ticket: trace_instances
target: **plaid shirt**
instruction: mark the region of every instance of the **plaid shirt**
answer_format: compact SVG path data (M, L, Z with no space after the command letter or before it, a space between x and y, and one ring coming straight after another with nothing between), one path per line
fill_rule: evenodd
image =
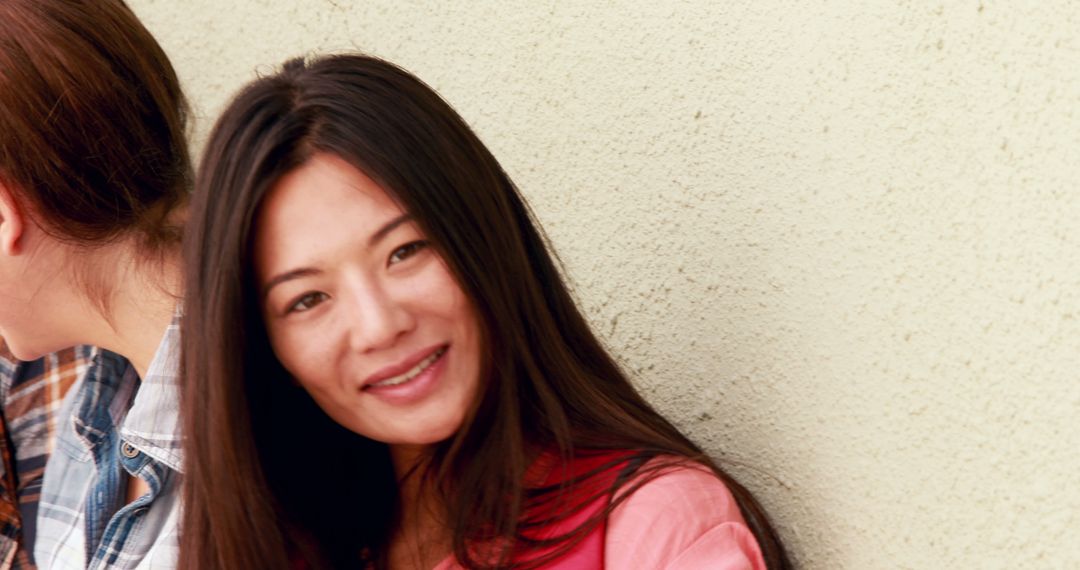
M0 338L0 569L28 570L33 568L30 544L33 540L43 472L46 461L53 449L58 414L65 394L74 383L85 374L97 350L90 347L79 347L64 350L30 362L17 361Z
M137 372L125 359L102 350L79 387L65 401L55 451L47 466L42 492L34 552L37 563L48 570L81 570L175 568L178 554L179 485L181 460L178 410L179 316L169 325L145 376L140 382ZM151 491L128 504L126 500L127 476L141 478Z

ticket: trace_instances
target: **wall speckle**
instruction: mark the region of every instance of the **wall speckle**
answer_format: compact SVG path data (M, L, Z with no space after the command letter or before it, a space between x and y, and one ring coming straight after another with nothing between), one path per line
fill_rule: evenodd
M300 0L293 1L128 0L172 56L198 112L194 141L200 145L215 115L241 84L291 56L357 48L402 64L438 89L476 129L525 193L556 247L589 319L650 399L761 497L802 568L1074 568L1080 566L1080 547L1070 531L1080 527L1080 427L1080 192L1080 6L1069 2L829 3L589 0L575 3Z

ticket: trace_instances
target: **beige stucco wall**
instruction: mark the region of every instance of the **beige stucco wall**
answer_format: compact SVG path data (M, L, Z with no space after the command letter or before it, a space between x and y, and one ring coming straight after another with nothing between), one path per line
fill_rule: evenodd
M652 400L761 495L802 568L1080 568L1080 425L1080 191L1080 3L975 0L954 2L600 1L129 0L172 56L200 113L198 141L230 93L257 72L296 54L357 48L398 61L437 88L469 120L523 189L562 256L590 319Z

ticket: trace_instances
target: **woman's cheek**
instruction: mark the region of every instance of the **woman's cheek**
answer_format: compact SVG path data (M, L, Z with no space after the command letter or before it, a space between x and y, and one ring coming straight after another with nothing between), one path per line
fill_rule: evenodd
M340 372L340 366L348 360L349 347L347 330L342 330L339 322L335 319L328 319L302 334L294 341L303 360L302 365L312 373L312 377L323 377L336 378Z
M271 336L271 343L276 356L281 363L292 376L298 379L311 378L311 370L307 369L312 362L319 362L320 355L311 353L318 347L317 343L297 327L281 327Z
M416 280L417 290L413 292L416 297L428 300L439 300L439 309L443 311L456 309L465 303L465 295L445 264L441 260L437 263L431 263L423 279Z

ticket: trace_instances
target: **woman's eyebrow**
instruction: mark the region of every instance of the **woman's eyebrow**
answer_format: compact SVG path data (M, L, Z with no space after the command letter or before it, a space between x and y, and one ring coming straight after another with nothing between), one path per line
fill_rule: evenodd
M290 270L277 275L268 281L264 287L262 293L262 298L265 300L272 288L282 283L299 278L321 274L322 270L309 267L303 267ZM375 245L395 229L401 225L412 220L412 215L405 213L393 219L384 225L369 238L369 247Z
M405 213L390 221L374 233L369 239L368 246L373 246L386 237L391 232L399 226L413 219L411 214Z
M278 285L291 280L321 274L323 270L309 267L302 267L279 274L268 281L264 287L262 293L262 299L265 300L272 288Z

